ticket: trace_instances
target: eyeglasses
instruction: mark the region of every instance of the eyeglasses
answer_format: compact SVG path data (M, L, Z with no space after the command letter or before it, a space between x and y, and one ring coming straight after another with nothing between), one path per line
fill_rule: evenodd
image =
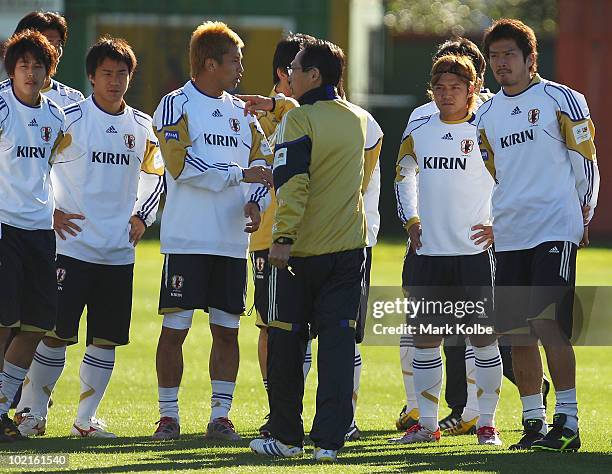
M295 70L302 70L303 72L307 72L307 71L312 69L314 67L304 67L298 66L294 67L290 66L288 67L287 68L287 73L290 75L292 75Z

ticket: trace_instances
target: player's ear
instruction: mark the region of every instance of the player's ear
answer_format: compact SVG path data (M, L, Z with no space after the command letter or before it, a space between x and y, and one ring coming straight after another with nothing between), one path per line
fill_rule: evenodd
M526 63L527 67L531 70L535 62L535 55L536 54L532 53L528 55L526 59Z
M95 85L94 80L94 76L90 74L88 74L88 79L92 87Z
M205 61L204 65L204 69L207 71L211 72L215 70L217 66L217 61L212 58L207 58Z
M278 67L277 66L276 71L278 77L287 81L289 76L287 70L287 68L283 67Z

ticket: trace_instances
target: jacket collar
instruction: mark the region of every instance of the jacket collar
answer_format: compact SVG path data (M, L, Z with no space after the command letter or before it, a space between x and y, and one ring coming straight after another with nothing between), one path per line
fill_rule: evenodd
M304 94L298 100L301 105L311 105L320 100L334 100L339 99L336 89L330 85L322 85L324 86L317 87L308 91Z

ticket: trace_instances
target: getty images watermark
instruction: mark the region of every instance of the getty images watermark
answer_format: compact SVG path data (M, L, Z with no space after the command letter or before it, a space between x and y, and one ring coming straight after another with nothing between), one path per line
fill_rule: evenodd
M393 300L373 300L372 305L372 316L375 320L372 325L372 333L379 336L390 335L404 335L465 336L475 335L494 334L493 326L472 321L474 317L481 319L486 319L486 308L488 300L485 296L482 300L461 300L457 301L420 299L403 297L398 297ZM387 316L403 315L406 321L395 325L389 325ZM427 321L433 318L437 319L434 321ZM463 322L469 319L473 322Z
M453 288L414 288L410 291L397 287L379 287L371 286L369 292L364 343L370 345L397 346L402 338L418 336L443 336L451 343L464 344L465 337L480 335L512 334L514 319L523 315L527 321L524 325L529 329L534 319L557 319L573 345L594 346L612 346L612 286L548 287L539 286L509 287L496 287L493 292L487 287ZM572 316L568 325L568 313Z

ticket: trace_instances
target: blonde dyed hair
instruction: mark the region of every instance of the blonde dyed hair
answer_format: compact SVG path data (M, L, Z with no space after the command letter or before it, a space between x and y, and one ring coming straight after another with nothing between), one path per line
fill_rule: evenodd
M473 62L468 56L449 54L440 57L434 63L431 70L430 88L428 92L429 97L433 100L433 88L438 82L442 74L448 73L455 74L461 81L465 83L467 87L476 86L478 78ZM475 107L477 90L468 98L468 108L471 112Z
M212 58L219 63L222 63L223 55L229 51L230 47L234 45L240 48L244 48L244 43L238 34L228 27L228 25L219 21L207 21L198 26L191 35L189 55L190 59L191 76L194 77L203 69L206 59Z

